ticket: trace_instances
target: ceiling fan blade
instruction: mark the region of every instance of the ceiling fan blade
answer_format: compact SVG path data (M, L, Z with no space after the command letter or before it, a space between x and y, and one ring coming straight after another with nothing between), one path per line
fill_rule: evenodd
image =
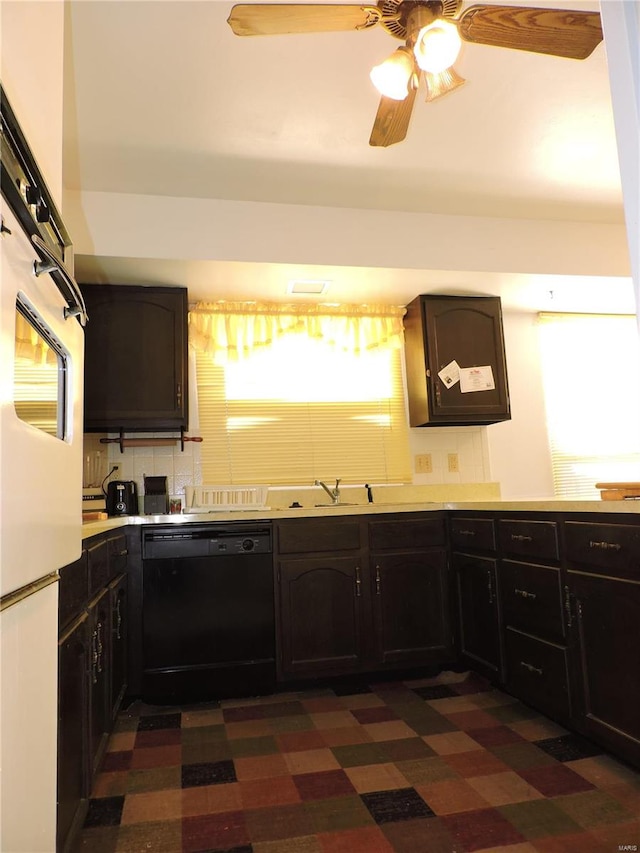
M597 12L506 6L489 6L479 5L467 9L458 21L458 27L461 38L470 42L522 50L576 59L586 59L603 38L600 16Z
M417 88L412 88L405 99L401 101L382 96L372 130L369 142L370 146L387 147L402 141L406 136L416 96Z
M233 6L227 22L235 34L241 36L343 31L365 29L376 25L381 17L381 11L375 6L308 4L241 4Z
M463 85L466 81L452 66L437 74L423 71L426 84L427 94L425 100L430 102L451 92Z

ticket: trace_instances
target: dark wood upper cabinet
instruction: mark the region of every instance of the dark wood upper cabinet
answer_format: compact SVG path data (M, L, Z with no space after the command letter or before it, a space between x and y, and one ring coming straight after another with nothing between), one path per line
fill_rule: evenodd
M483 425L511 419L510 410L500 297L467 297L420 295L410 303L404 320L406 368L410 423L412 427L426 426ZM490 374L493 386L482 390L466 390L474 377L466 375L467 383L445 381L439 374L454 362L460 369L485 368L478 376L483 380ZM484 383L479 380L478 389Z
M146 287L115 285L81 285L89 318L85 331L84 431L138 431L179 430L188 426L187 314L188 310L187 289L179 287Z

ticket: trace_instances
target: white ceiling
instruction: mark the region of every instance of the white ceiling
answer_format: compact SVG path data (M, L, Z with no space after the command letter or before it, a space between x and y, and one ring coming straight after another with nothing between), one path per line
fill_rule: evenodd
M238 38L225 23L232 3L206 0L71 0L67 28L65 99L64 184L71 191L283 204L443 215L455 218L472 216L622 225L624 217L604 44L584 62L466 43L456 66L467 85L439 101L427 105L419 92L407 140L387 149L367 145L378 101L367 73L400 43L378 28L361 32ZM285 300L289 280L327 278L333 282L324 301L387 301L391 287L396 304L430 289L500 293L509 305L527 310L634 310L631 283L627 277L505 275L502 271L478 273L461 261L459 270L405 269L400 259L394 268L287 263L218 261L200 257L166 258L163 253L139 258L113 250L106 256L81 246L75 262L78 280L187 284L192 299L246 299L255 297L257 280L262 298ZM534 5L597 10L597 2L536 0Z

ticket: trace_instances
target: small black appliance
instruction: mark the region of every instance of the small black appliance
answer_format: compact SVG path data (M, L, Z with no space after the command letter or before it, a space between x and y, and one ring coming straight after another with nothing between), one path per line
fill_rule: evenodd
M138 515L138 505L137 484L133 481L124 481L116 480L108 483L107 488L106 508L109 516L119 516Z
M169 499L167 487L167 477L163 476L144 476L144 510L145 514L167 514L169 511Z

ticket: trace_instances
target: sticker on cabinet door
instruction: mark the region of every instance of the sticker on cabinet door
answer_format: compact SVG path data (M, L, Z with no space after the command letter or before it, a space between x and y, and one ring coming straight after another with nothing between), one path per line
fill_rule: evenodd
M460 389L461 393L466 393L490 390L495 389L495 383L491 366L478 366L480 367L460 368Z
M456 360L452 360L451 362L438 372L438 376L446 387L450 388L460 380L460 368Z

